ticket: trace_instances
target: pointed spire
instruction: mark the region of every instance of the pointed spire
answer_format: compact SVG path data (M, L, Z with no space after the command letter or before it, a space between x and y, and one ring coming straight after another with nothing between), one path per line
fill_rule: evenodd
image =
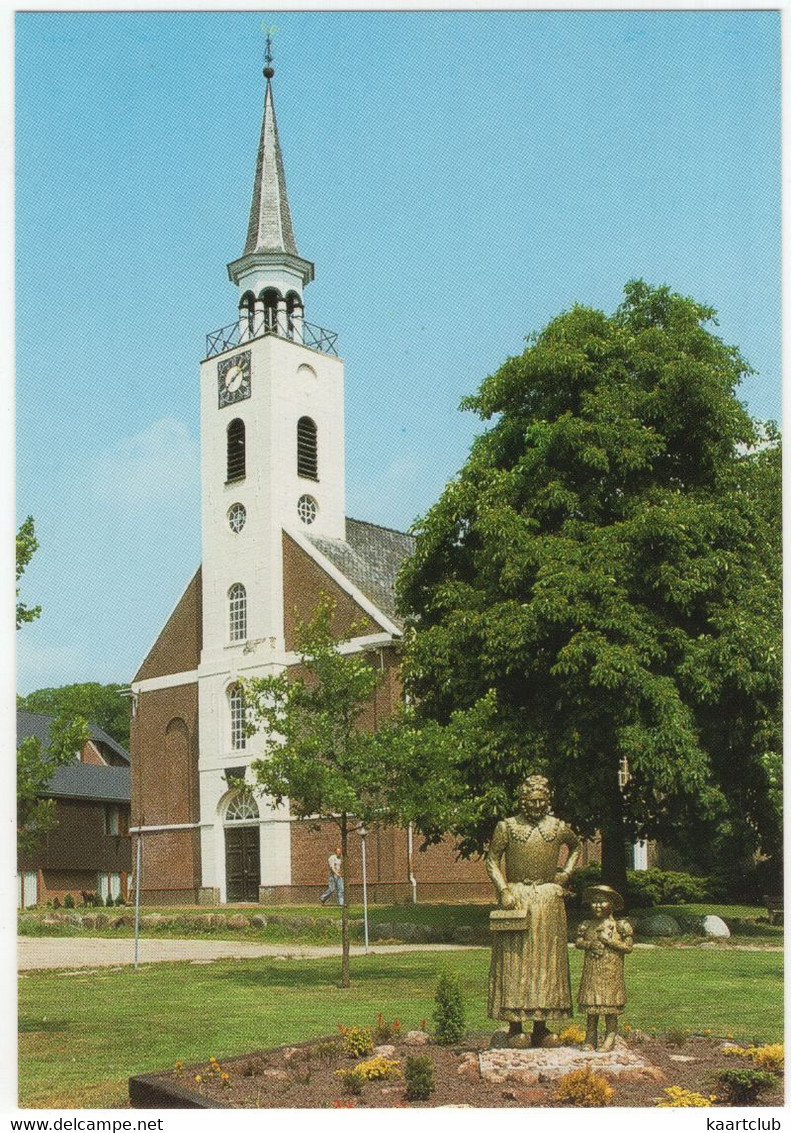
M285 176L276 122L271 81L275 71L272 65L271 34L267 34L266 65L263 72L266 82L264 110L247 235L243 255L262 252L283 252L299 256L294 235L286 187Z

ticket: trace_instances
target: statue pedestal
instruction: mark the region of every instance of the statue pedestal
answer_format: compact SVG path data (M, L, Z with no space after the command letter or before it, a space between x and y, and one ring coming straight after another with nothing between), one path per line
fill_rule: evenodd
M560 1047L525 1049L493 1047L476 1055L481 1079L494 1082L512 1082L528 1085L557 1080L572 1071L589 1066L592 1071L606 1074L609 1078L636 1081L641 1080L661 1082L665 1080L661 1071L635 1051L629 1048L620 1039L612 1051L588 1051L575 1047Z

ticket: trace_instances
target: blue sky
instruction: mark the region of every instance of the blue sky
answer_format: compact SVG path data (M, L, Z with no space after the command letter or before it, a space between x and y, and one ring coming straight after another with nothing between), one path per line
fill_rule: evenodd
M428 508L461 464L481 423L458 409L459 400L524 344L524 336L576 301L613 311L627 279L640 276L716 306L722 338L738 345L756 370L740 391L755 416L780 416L780 15L774 11L275 13L275 101L299 252L316 263L316 279L306 293L307 320L338 331L347 384L347 511L352 516L403 529ZM23 598L42 605L42 617L17 635L19 691L77 681L129 681L200 560L198 366L207 332L234 320L236 297L224 266L242 252L263 105L261 13L196 12L20 13L16 19L17 519L33 514L41 546L23 579Z

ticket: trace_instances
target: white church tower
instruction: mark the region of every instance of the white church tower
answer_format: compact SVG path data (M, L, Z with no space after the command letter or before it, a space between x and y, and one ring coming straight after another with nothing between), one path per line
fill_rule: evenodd
M236 681L276 671L286 664L283 591L283 531L299 541L307 536L341 540L345 539L344 460L344 366L336 354L335 335L305 321L304 290L314 276L314 264L300 256L294 235L273 102L271 44L267 41L264 108L246 242L241 256L228 265L228 275L238 289L238 320L207 336L207 355L201 366L202 510L202 647L198 672L202 884L213 887L225 873L223 844L215 821L228 785L223 773L231 766L237 773L260 753L260 743L243 736L243 707ZM280 810L262 828L261 885L288 884L290 873L287 810Z

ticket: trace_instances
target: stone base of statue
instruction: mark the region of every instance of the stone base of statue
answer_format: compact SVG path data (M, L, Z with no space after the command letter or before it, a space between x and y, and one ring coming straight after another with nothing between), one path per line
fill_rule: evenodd
M523 1085L533 1085L539 1082L555 1081L571 1071L588 1067L592 1070L623 1081L664 1083L665 1075L638 1052L628 1048L619 1038L613 1050L608 1052L582 1050L578 1047L559 1046L528 1050L512 1049L496 1046L485 1051L464 1055L473 1064L477 1063L481 1078L488 1081L519 1083ZM507 1036L507 1032L501 1031L498 1035Z

